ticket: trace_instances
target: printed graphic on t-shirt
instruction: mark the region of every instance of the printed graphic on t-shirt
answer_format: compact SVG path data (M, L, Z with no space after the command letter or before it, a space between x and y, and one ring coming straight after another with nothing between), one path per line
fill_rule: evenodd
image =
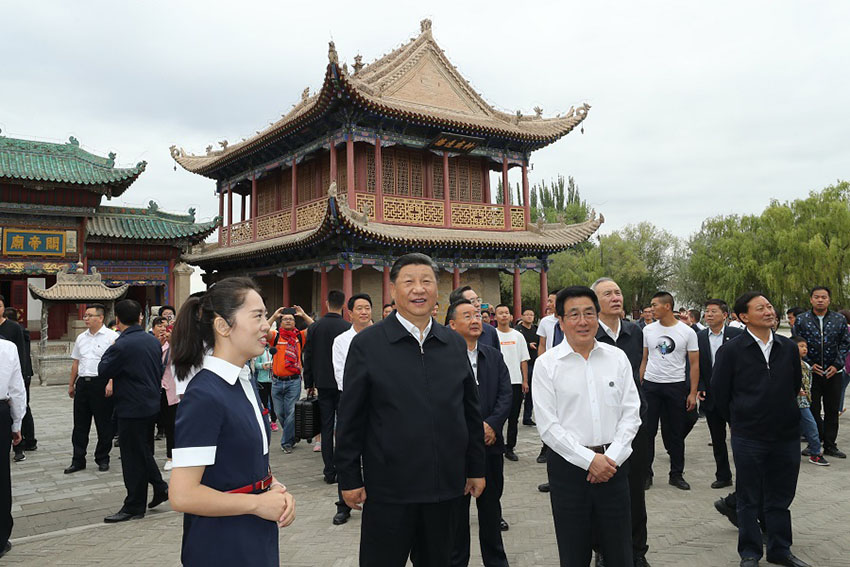
M674 352L676 348L676 344L672 337L664 335L658 338L658 342L656 348L662 356L670 354Z

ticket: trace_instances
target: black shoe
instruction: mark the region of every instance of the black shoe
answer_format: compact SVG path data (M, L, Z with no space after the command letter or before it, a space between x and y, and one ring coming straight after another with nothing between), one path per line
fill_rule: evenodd
M148 507L150 509L154 508L159 505L168 500L168 491L167 489L162 492L158 493L154 493L152 500L149 502Z
M823 454L826 455L831 456L842 459L846 459L847 455L836 447L828 449L824 449ZM792 554L790 557L794 557Z
M500 531L504 532L509 530L509 524L502 518L500 518Z
M12 548L12 544L7 540L6 544L4 545L2 549L0 549L0 558L1 558L7 554L11 549Z
M811 452L809 448L807 447L801 451L801 455L804 456L811 456Z
M690 490L690 485L680 476L669 477L669 484L681 490Z
M539 485L538 486L538 491L541 492L546 493L550 492L550 485L547 481L547 483L543 483Z
M99 464L98 465L98 471L101 472L105 472L109 471L109 463L101 463Z
M768 562L789 567L811 567L809 564L801 560L792 554L790 552L787 556L780 558L772 558L768 557L766 558Z
M634 558L634 564L633 562L634 567L651 567L651 566L646 559L645 556L637 556L635 557Z
M161 432L157 432L154 438L155 441L160 441L164 439L164 437L162 433Z
M595 558L594 567L604 567L605 563L602 555L599 551L595 553Z
M505 458L509 460L514 462L518 461L518 457L514 451L513 448L508 448L505 453Z
M346 510L348 511L343 511L337 512L334 516L332 521L333 525L343 525L349 520L350 516L350 510Z
M729 506L724 498L722 498L714 502L714 506L717 511L728 519L733 526L738 527L737 514L737 510Z
M536 459L536 462L542 464L547 462L548 450L546 447L542 447L540 452Z
M644 489L645 491L650 489L653 484L653 478L650 476L648 476L645 481L644 485Z
M525 420L522 422L524 426L536 426L536 424L533 420L529 419L530 420Z
M14 462L20 462L26 460L26 454L22 451L18 452L16 451L13 458Z
M714 489L719 489L727 487L731 487L733 484L732 480L717 480L713 482L712 481L711 488Z
M132 514L120 511L104 518L104 523L117 523L136 519L140 519L144 518L144 513L140 514Z
M759 560L755 558L743 558L740 563L740 567L758 567L759 565Z
M64 474L71 474L85 469L87 467L84 465L79 465L73 464L65 469L64 470Z
M327 484L335 484L337 481L337 474L333 473L329 475L324 475L324 482Z
M37 441L34 442L30 444L27 444L23 445L22 450L29 452L37 451Z

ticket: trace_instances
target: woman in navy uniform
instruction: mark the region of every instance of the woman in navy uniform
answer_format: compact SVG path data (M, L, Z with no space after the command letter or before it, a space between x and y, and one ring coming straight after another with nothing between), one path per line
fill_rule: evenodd
M279 565L278 528L288 526L295 518L295 500L271 474L269 466L269 448L270 428L246 363L264 351L268 328L264 304L253 281L247 278L227 278L213 285L203 296L190 298L182 308L173 331L172 356L178 380L192 379L178 408L169 495L172 508L185 514L181 558L183 565L247 565L258 566ZM191 373L198 368L203 368L192 377Z

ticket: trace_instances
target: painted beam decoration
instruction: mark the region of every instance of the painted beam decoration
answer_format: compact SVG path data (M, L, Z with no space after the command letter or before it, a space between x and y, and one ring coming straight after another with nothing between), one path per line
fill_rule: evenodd
M27 260L15 261L4 261L0 260L0 274L13 274L42 275L55 274L66 270L69 266L73 268L73 264L65 262L32 262Z
M448 133L440 133L431 143L429 147L432 149L447 151L453 153L461 153L465 154L469 153L485 142L484 139L475 137Z
M66 252L66 231L33 230L29 229L4 228L2 236L2 251L5 256L64 256Z

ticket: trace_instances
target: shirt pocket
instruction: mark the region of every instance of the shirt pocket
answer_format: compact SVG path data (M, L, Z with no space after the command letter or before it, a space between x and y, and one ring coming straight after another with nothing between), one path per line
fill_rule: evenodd
M605 405L608 406L615 407L621 405L622 394L619 386L616 381L610 379L604 381L603 388L604 388L602 397Z

